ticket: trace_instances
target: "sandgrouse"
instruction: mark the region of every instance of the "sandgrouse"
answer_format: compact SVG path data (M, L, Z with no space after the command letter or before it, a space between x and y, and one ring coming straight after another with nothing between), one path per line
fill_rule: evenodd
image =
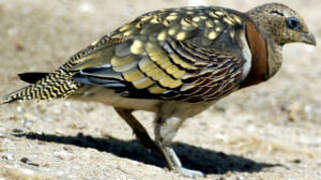
M94 101L113 106L118 114L126 121L142 144L146 147L151 149L165 158L170 169L190 177L203 176L201 172L184 168L174 151L170 146L172 139L183 122L188 118L194 116L203 111L220 99L237 90L266 81L278 71L282 62L282 48L286 43L299 42L316 45L316 40L300 15L285 5L276 3L262 5L244 13L226 8L211 6L188 7L159 10L147 13L122 26L108 35L104 36L76 54L54 72L48 73L25 73L19 75L22 80L31 84L10 94L5 97L4 103L9 103L19 100L47 100L65 97L86 101ZM135 110L143 110L156 112L154 134L155 132L155 143L150 137L145 129L131 113Z

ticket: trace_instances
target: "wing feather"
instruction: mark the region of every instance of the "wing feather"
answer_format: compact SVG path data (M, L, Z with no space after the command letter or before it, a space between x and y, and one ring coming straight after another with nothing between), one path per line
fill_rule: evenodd
M244 31L244 24L238 15L225 9L213 7L207 8L197 7L190 13L192 9L169 9L148 13L121 27L116 31L94 43L90 47L71 58L70 62L62 66L76 72L74 80L82 84L106 86L129 98L153 98L191 102L208 101L216 100L230 93L237 88L241 78L244 61L242 54L242 48L239 42L240 31Z

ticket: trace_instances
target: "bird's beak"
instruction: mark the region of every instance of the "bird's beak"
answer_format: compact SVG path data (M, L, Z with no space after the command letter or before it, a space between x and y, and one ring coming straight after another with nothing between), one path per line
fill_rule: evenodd
M302 42L312 45L316 46L317 45L315 37L312 33L304 33L302 36Z

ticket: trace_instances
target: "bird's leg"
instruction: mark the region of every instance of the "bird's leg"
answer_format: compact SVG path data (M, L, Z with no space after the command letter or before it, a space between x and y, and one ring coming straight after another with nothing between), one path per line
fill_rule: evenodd
M204 175L201 171L190 170L183 167L178 157L173 149L169 146L179 127L183 122L185 120L177 117L172 117L165 119L163 119L160 117L156 119L155 134L156 142L160 148L167 162L170 169L183 175L186 176L194 178L199 177L204 177Z
M162 155L162 153L159 148L150 137L144 127L132 114L133 110L129 109L117 108L115 107L116 112L123 118L132 129L134 133L139 141L145 148L150 149L154 152L160 155Z

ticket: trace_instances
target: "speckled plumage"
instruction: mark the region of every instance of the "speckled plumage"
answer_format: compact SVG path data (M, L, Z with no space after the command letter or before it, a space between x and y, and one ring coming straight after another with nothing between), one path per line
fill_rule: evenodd
M147 13L126 24L109 34L99 39L83 50L73 56L54 73L40 73L22 74L20 78L32 84L9 95L4 99L7 103L19 100L42 100L69 97L85 101L97 101L114 106L119 115L129 124L143 145L164 156L168 163L169 168L189 176L203 175L199 172L184 169L175 153L169 146L177 130L184 120L201 112L221 98L239 89L260 83L272 77L280 68L282 61L281 51L284 44L294 42L302 42L315 45L315 40L302 19L296 12L284 5L273 3L257 7L246 13L219 7L188 7L172 9L166 9ZM151 139L145 129L130 112L138 109L152 111L157 114L155 129L156 145Z

